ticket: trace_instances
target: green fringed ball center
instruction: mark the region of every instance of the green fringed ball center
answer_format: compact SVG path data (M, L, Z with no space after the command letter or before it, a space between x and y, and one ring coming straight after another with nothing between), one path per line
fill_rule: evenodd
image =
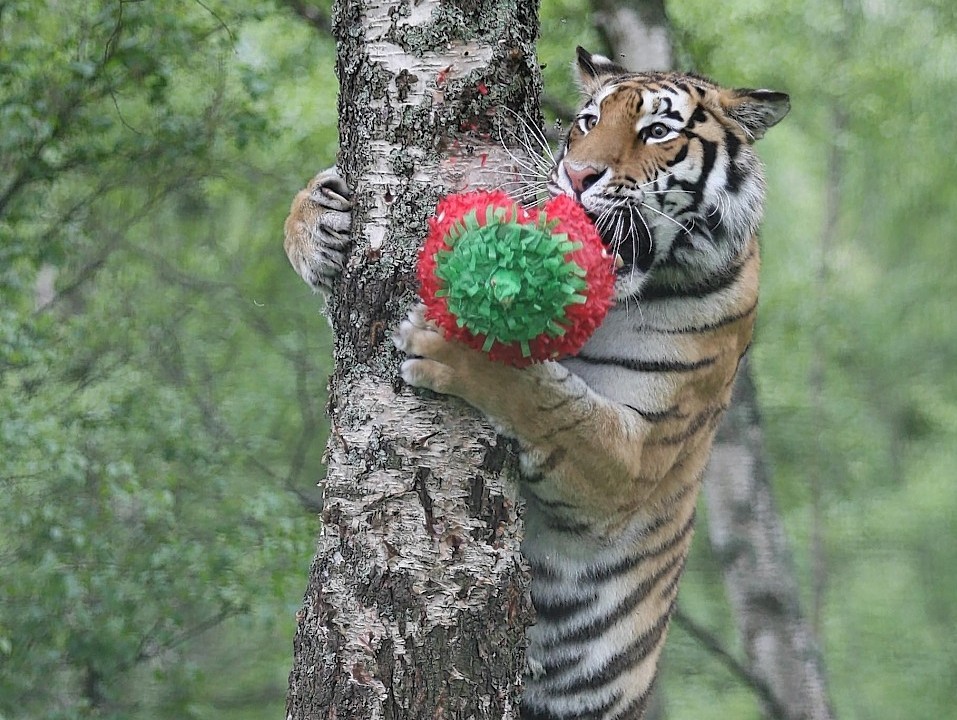
M486 337L483 350L488 351L495 342L520 344L524 356L529 354L528 341L544 334L554 337L563 335L565 330L559 323L566 318L565 309L568 305L586 303L586 270L565 257L582 246L562 234L552 235L550 229L556 224L541 218L535 225L505 221L506 209L489 207L484 224L480 224L475 210L469 213L449 231L447 242L451 249L436 252L436 275L444 285L435 295L445 297L449 309L459 326Z

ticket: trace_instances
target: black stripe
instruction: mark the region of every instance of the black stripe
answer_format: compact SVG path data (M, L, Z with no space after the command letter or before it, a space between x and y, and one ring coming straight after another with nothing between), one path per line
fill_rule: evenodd
M543 706L532 708L523 703L521 706L520 715L521 720L604 720L607 716L608 711L621 700L623 694L619 691L610 695L608 699L599 705L582 710L570 710L566 712L553 710Z
M657 533L670 523L671 519L669 516L663 515L659 515L652 520L648 525L643 528L642 533L643 540L647 540ZM592 578L593 576L589 573L587 577Z
M640 551L633 555L626 556L613 564L597 568L592 568L585 574L585 578L594 582L603 582L630 571L643 562L662 555L677 546L692 530L694 526L696 512L693 509L688 519L678 531L661 544L649 550Z
M552 660L546 659L541 661L542 667L548 676L559 676L580 663L584 657L584 653L578 653L570 656Z
M565 696L575 694L584 690L597 690L616 680L619 676L639 663L658 647L662 640L667 629L674 603L672 602L667 609L658 619L655 624L628 646L625 650L609 659L596 673L589 675L583 675L567 685L556 690L556 695Z
M712 171L716 162L718 153L718 143L706 140L698 136L702 149L703 154L702 161L702 171L698 183L701 188L703 194L703 189L708 177Z
M534 587L531 594L532 601L539 619L553 623L558 623L580 612L596 600L598 594L592 593L588 597L575 599L563 598L548 600L543 598L536 600Z
M652 281L629 299L633 299L637 302L652 300L665 300L684 297L703 298L726 289L733 285L741 275L742 271L757 251L757 245L751 241L747 246L747 252L743 255L738 256L734 264L712 274L702 281L680 285L670 284L655 285Z
M700 136L689 131L686 126L685 132L691 137L696 138L699 142L702 150L701 167L701 171L698 177L692 182L683 182L684 189L688 190L693 193L692 198L692 207L700 207L708 177L712 171L716 161L717 155L717 143L705 140Z
M693 491L697 491L700 480L700 476L689 483L682 484L676 492L659 500L658 506L670 504L674 505L686 495ZM616 512L631 515L640 507L647 507L647 498L637 499L633 498L627 502L619 504L616 508ZM634 479L633 484L643 485L659 483L660 478L650 478L639 475ZM656 521L654 530L660 529L665 523L661 521ZM651 527L646 530L645 537L647 538L653 531ZM675 463L673 470L679 467L681 463Z
M682 444L698 433L707 426L710 422L718 417L723 413L727 406L722 404L717 406L710 407L700 413L680 432L672 435L654 439L647 442L648 446L665 446Z
M648 685L639 695L635 697L620 711L613 716L612 720L640 720L643 718L657 678L657 667L651 681Z
M728 192L734 194L738 192L746 174L738 164L737 159L741 142L735 134L728 130L725 130L725 137L727 150L729 161L729 165L727 173L726 188Z
M668 585L677 584L683 569L685 558L684 553L675 556L650 577L644 579L615 606L612 612L597 618L574 630L543 643L543 646L549 649L570 643L579 643L601 635L621 619L633 613L635 609L654 589L662 580L672 574L677 567L677 572Z
M748 317L754 313L759 305L756 299L748 308L738 313L727 315L716 321L701 325L694 325L672 328L660 328L651 326L634 328L638 331L655 332L665 334L701 334L714 331Z
M700 485L704 472L702 468L690 482L686 482L680 486L676 492L661 499L660 503L667 503L674 504L681 500L687 495L692 492L696 492ZM684 467L683 461L677 461L673 467L674 471Z
M722 214L719 207L715 205L711 205L706 210L704 214L704 220L705 226L711 233L705 237L714 245L717 237L722 239L725 237Z
M699 123L708 121L709 114L702 105L697 105L686 127L687 130L691 130Z
M581 424L581 418L576 418L571 422L561 426L552 429L538 438L539 441L547 441L562 433L566 432L577 427Z
M633 371L651 373L691 372L714 365L718 356L705 357L691 362L658 360L641 360L632 358L614 357L598 357L579 353L576 358L590 364L599 365L609 365L621 367Z
M585 535L593 529L593 525L588 522L577 521L550 513L543 513L543 522L549 529L553 531L577 535Z
M520 716L521 720L567 720L564 715L557 715L547 708L541 707L532 708L528 704L523 702L520 711Z
M657 423L675 419L681 419L686 416L680 412L678 405L660 411L642 410L628 404L624 405L639 415L645 420L652 423Z
M684 568L687 558L687 554L681 557L681 566L671 580L659 591L658 595L660 599L667 599L675 592L678 585L683 574ZM672 602L674 599L672 596L671 598Z
M588 392L587 389L585 391L577 395L571 395L562 397L558 402L552 405L540 405L535 408L541 412L552 412L557 410L572 402L578 401L587 397Z
M683 161L687 157L688 153L689 143L685 142L673 159L665 162L668 167L672 167Z
M535 491L529 488L526 494L532 502L545 508L552 509L561 509L581 512L580 506L561 500L551 500L543 498Z
M564 720L562 716L553 714L549 709L542 707L532 707L523 701L520 711L520 716L521 720Z
M635 298L638 302L685 297L702 298L726 289L734 284L738 280L746 262L742 261L710 276L704 280L681 285L667 284L649 284L642 288Z

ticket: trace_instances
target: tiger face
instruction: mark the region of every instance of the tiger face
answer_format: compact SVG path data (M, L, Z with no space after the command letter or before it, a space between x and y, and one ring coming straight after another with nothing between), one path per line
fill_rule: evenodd
M630 297L655 286L690 290L732 267L760 223L764 190L763 171L751 145L790 110L787 94L765 90L727 90L695 74L630 72L603 57L578 48L577 71L586 98L548 180L549 193L572 195L591 216L610 251L618 257L617 297Z

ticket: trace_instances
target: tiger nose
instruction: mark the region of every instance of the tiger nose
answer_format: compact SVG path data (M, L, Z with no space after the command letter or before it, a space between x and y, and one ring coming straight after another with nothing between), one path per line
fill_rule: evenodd
M582 168L575 168L565 164L565 170L573 190L579 196L589 188L593 186L604 174L604 170L590 166L586 166Z

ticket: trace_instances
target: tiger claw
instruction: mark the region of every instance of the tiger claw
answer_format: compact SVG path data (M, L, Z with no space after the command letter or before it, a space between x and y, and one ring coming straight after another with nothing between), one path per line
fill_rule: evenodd
M316 291L328 293L345 266L352 223L352 193L335 167L321 172L312 179L305 189L299 192L294 199L284 226L284 248L292 266L308 285Z

